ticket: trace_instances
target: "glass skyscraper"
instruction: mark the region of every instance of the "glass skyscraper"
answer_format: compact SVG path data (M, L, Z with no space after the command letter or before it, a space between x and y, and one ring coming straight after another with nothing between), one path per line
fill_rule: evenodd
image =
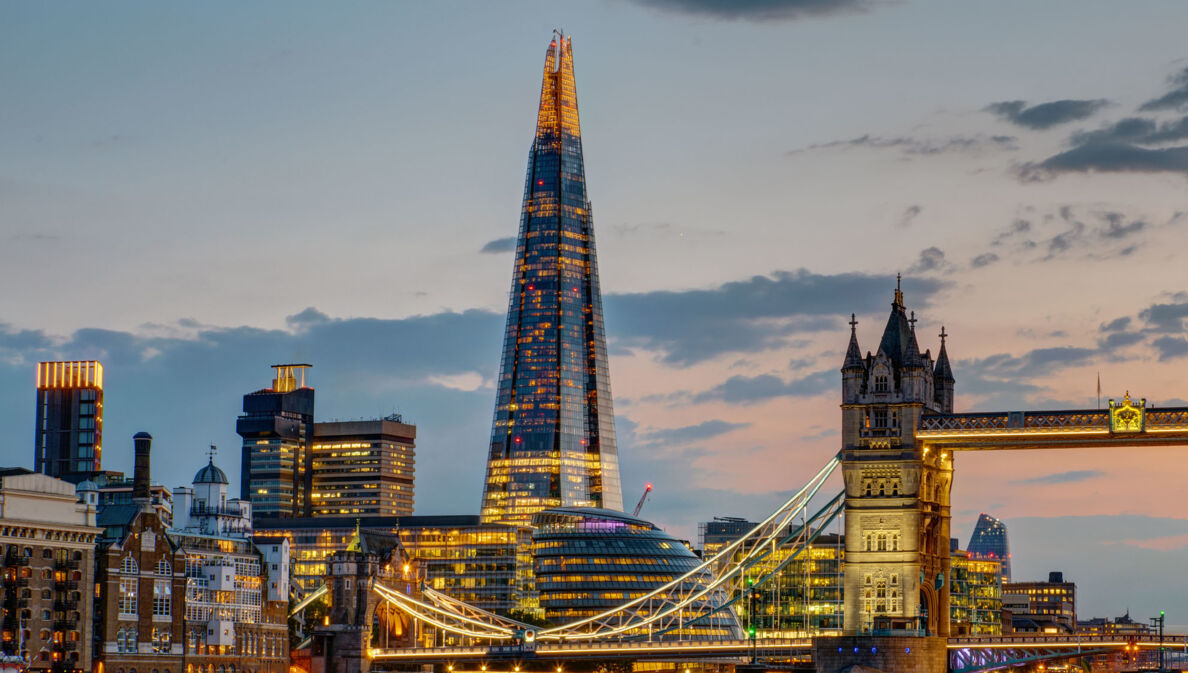
M1009 582L1011 578L1010 556L1007 528L1003 522L982 512L979 518L970 539L967 551L971 559L982 559L998 561L1001 565L1002 577L1003 582Z
M101 468L103 419L103 367L98 361L59 361L55 362L39 362L37 370L37 395L35 449L35 469L39 472L75 483L88 479Z
M527 524L535 512L555 506L622 508L617 451L590 203L587 197L570 38L558 35L547 49L536 132L529 159L481 513L482 522Z

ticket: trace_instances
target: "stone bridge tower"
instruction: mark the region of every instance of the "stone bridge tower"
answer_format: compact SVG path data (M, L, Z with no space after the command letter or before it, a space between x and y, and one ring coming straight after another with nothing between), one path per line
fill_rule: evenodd
M923 413L952 413L954 381L946 352L942 327L941 347L934 363L930 352L921 353L917 344L914 311L909 318L898 282L889 318L876 353L861 355L853 319L851 336L842 371L842 466L846 492L845 523L844 634L857 635L878 631L926 630L928 635L949 636L949 575L950 489L953 473L953 457L942 452L931 452L917 444L914 434Z
M311 673L369 673L371 661L367 651L376 643L388 646L410 646L414 644L413 631L407 617L388 608L373 589L374 582L381 582L393 588L407 584L405 578L417 575L395 536L362 532L357 528L345 551L337 552L327 560L327 582L331 609L326 623L312 629Z

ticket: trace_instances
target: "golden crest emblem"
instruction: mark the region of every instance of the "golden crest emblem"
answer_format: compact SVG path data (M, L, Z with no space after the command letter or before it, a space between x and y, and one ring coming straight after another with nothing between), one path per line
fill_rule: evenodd
M1134 433L1143 432L1145 428L1145 398L1140 399L1136 405L1131 399L1127 390L1123 400L1120 404L1111 399L1109 403L1109 410L1110 432L1115 433Z

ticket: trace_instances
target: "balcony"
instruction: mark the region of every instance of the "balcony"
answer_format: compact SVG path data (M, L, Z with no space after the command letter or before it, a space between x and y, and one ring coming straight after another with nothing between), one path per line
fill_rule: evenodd
M30 562L30 557L21 555L6 555L3 561L3 565L7 567L19 567L28 566Z
M53 585L59 590L78 590L79 586L79 581L75 580L56 580Z
M77 625L77 620L71 619L60 619L53 621L53 631L69 631L74 629Z
M78 607L78 601L70 600L66 600L64 601L55 601L53 605L53 610L63 612L76 610Z
M57 559L54 563L54 570L76 570L80 568L81 562L77 560L67 559Z

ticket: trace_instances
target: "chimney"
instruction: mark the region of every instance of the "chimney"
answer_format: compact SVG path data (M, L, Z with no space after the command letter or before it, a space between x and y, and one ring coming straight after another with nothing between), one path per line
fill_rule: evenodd
M1049 574L1049 583L1064 583L1063 574L1061 571L1050 571Z
M135 434L133 438L135 455L133 489L132 496L134 501L142 500L147 502L151 500L150 483L150 456L152 436L144 431Z

